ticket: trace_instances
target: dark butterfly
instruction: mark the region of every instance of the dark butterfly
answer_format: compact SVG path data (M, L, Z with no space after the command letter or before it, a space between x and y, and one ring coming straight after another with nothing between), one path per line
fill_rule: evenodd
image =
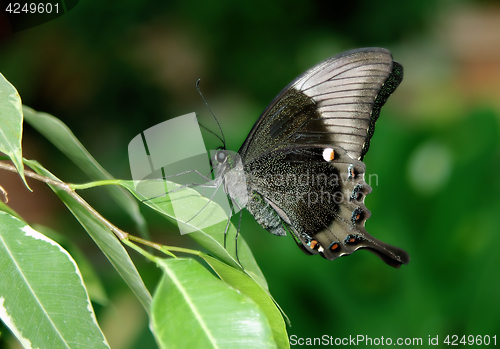
M364 204L364 197L373 190L364 180L365 164L361 161L368 150L376 121L383 105L402 80L404 68L398 63L393 61L389 51L379 48L365 48L346 52L328 59L307 71L292 82L275 98L258 119L238 153L240 157L224 149L215 152L211 162L217 174L215 182L224 187L232 202L239 209L245 206L260 224L274 235L283 236L290 232L300 247L308 254L319 254L330 261L360 249L367 249L379 256L387 264L396 267L409 262L409 255L403 250L385 243L368 234L365 229L365 222L371 214Z

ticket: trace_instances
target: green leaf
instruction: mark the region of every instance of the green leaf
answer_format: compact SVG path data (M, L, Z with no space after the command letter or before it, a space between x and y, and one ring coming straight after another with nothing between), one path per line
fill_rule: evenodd
M229 225L227 237L227 248L224 248L224 232L227 222L227 216L223 209L215 202L201 195L195 190L185 187L166 196L150 199L153 195L146 197L143 193L161 193L166 182L169 188L179 186L177 183L151 180L141 182L141 194L136 191L133 181L120 181L120 184L145 204L167 217L177 222L180 226L185 225L191 230L197 229L188 235L217 257L233 267L241 269L237 261L235 253L235 239L236 229L233 224ZM246 272L250 275L266 290L268 289L267 282L256 262L250 249L240 233L238 240L238 257ZM175 213L171 203L174 199L176 203ZM215 223L207 228L207 221Z
M22 105L20 96L14 86L8 82L2 74L0 74L0 152L4 153L12 160L27 188L31 190L28 185L24 176L24 172L21 141L22 141L23 121Z
M38 112L26 106L23 106L25 120L70 159L93 180L105 180L113 178L92 156L63 122L57 118L46 113ZM139 210L138 204L129 193L116 186L106 186L105 189L113 199L134 221L141 236L147 239L148 237L146 222Z
M278 348L290 348L285 322L282 315L275 302L268 292L259 284L245 273L226 264L225 264L214 258L205 254L200 255L212 268L223 281L242 293L248 296L262 309L270 324L273 334L274 340L277 344Z
M23 220L23 219L19 214L6 204L0 200L0 211L2 211L6 212L11 215L19 219L19 220Z
M109 301L104 288L94 268L88 259L78 246L64 236L50 228L42 225L34 224L33 228L56 242L69 252L79 267L81 273L88 293L91 300L102 305L108 305Z
M146 310L149 311L151 299L151 296L130 257L121 243L109 229L90 212L85 208L74 198L60 188L52 185L48 185L59 197L95 242L137 297ZM35 161L25 160L25 164L32 168L37 173L55 180L60 181L57 178Z
M79 270L71 256L59 245L16 218L4 212L0 212L0 317L25 348L110 348L98 325Z
M262 310L248 297L231 288L221 281L215 278L212 274L193 259L176 259L162 260L157 262L164 272L164 276L159 285L154 296L151 310L154 333L161 348L269 348L276 348L268 322Z

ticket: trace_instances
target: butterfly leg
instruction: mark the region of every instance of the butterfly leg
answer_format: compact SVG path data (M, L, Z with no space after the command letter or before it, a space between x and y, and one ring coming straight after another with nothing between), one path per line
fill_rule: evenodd
M200 173L198 170L194 169L192 170L190 170L179 173L172 175L164 176L165 180L167 178L180 176L183 175L191 173L195 173L199 175L201 177L206 181L208 182L213 181L206 176Z
M211 197L210 197L208 202L201 208L199 212L195 214L192 218L185 222L186 223L190 222L193 219L199 215L203 210L205 208L212 202L214 197L216 194L222 183L221 181L219 184L215 184L210 187L215 188L214 192Z
M179 173L174 175L164 176L163 179L174 177L191 173L196 173L206 181L206 183L214 183L212 184L208 184L190 183L183 185L180 187L168 192L169 193L188 187L196 185L203 188L216 188L218 185L211 179L207 176L205 176L198 171L199 170L193 169L195 170L190 170ZM213 169L212 169L209 174L213 172Z
M239 259L238 252L238 245L237 243L241 226L242 217L243 211L241 207L235 202L234 203L234 204L238 209L240 212L239 221L237 229L235 236L235 255L238 263L244 270L244 268ZM228 228L229 228L230 219L229 217L225 232L224 233L224 248L226 248L226 241ZM232 200L229 200L230 208L231 206L231 211L233 211L233 204Z
M177 174L165 176L162 178L165 179L175 177L191 173L195 173L204 179L206 182L211 183L213 182L213 180L202 174L197 170L195 168L194 170L190 170L182 172ZM192 186L197 185L201 187L217 188L217 184L203 184L196 183L192 182L194 183L190 183L182 185L180 187L168 192L169 193L170 193L183 189L183 188Z
M224 232L224 237L223 241L224 245L224 249L226 249L227 235L230 223L231 217L232 215L228 217L228 219ZM229 204L231 212L232 214L233 210L233 204L232 200L229 200Z
M241 225L242 215L243 211L242 210L236 202L234 204L240 210L240 214L239 221L235 237L235 254L238 264L244 269L239 259L237 246L237 242ZM226 249L227 234L228 232L231 217L228 217L228 219L226 227L224 233L224 248ZM232 213L234 209L233 203L232 200L229 200L229 203L230 207Z
M235 250L236 258L238 263L244 271L244 268L239 259L238 252L237 243L240 229L241 225L242 216L243 212L243 210L240 210L240 214L238 226L235 237Z
M206 176L205 176L195 169L194 170L190 170L179 173L174 175L165 176L161 179L171 178L169 177L174 177L191 173L196 173L210 184L190 183L182 185L179 187L165 193L142 200L142 202L148 201L162 196L168 194L175 192L184 188L193 186L197 186L205 188L217 188L218 184L212 182L214 181L210 179Z
M155 196L142 200L142 202L144 202L158 198L168 194L170 194L177 191L187 187L195 186L195 185L200 187L207 188L217 188L220 186L216 184L204 184L192 183L188 183L177 188L162 194Z

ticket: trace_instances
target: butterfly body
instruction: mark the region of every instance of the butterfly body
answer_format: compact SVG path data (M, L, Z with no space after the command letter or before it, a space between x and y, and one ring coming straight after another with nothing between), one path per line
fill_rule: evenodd
M365 223L371 212L365 207L364 198L373 190L365 181L365 164L361 161L368 150L380 109L402 80L402 68L385 49L367 48L347 52L333 57L308 70L285 88L267 107L254 126L238 153L239 157L222 150L226 155L215 155L212 160L218 176L223 179L226 192L238 209L246 207L259 224L275 235L282 236L290 232L300 247L308 254L318 254L330 260L350 254L359 249L367 249L373 252L388 264L397 267L410 261L405 251L380 241L366 232ZM233 162L238 164L229 167L229 159ZM219 156L226 161L220 163Z

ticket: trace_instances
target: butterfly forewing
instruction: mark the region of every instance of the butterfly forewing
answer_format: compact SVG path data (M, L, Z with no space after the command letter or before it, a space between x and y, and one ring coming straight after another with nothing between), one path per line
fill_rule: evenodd
M380 108L388 97L376 99L376 97L390 94L397 87L385 82L396 80L398 84L402 78L402 70L396 70L390 52L384 49L371 48L347 52L333 57L308 70L285 88L266 109L253 128L240 150L240 154L249 161L254 158L284 143L317 143L327 145L338 145L344 148L353 159L362 159L372 134L370 130L378 117Z

